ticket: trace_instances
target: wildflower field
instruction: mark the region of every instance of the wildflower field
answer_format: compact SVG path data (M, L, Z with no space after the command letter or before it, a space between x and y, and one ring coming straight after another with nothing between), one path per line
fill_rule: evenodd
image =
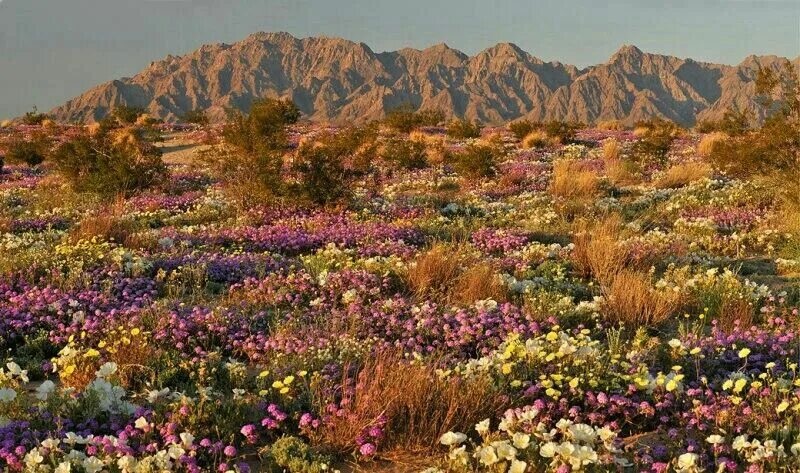
M13 125L0 129L0 142L47 142L41 164L5 161L0 185L0 470L41 472L282 471L304 473L331 471L460 472L800 472L800 282L800 209L785 190L791 181L725 173L707 156L714 143L734 138L671 128L662 122L632 130L620 126L559 130L557 126L492 128L472 126L381 126L352 130L293 123L255 138L245 116L221 129L210 125L173 128L144 121L103 130L53 124ZM135 183L112 165L85 169L64 156L96 152L103 145L153 175ZM209 149L179 164L157 153L169 136L204 144ZM279 169L243 157L276 155Z

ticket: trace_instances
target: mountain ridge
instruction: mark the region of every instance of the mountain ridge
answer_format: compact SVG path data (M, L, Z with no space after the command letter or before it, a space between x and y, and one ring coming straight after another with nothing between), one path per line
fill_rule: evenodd
M215 120L223 119L227 107L246 110L255 98L280 97L293 99L307 119L335 123L362 122L383 117L389 109L407 102L421 109L441 108L449 115L476 119L487 124L499 124L521 118L536 120L571 120L589 123L615 118L629 124L656 116L692 126L697 120L718 118L729 109L754 109L755 78L759 67L777 67L786 57L750 55L737 65L725 65L644 52L634 45L622 45L606 62L583 68L555 61L544 61L511 43L499 43L470 56L441 42L421 50L412 48L376 53L367 44L325 36L297 38L287 32L257 32L236 43L207 44L184 56L169 56L154 62L133 77L117 79L96 86L50 111L58 121L87 123L98 120L120 105L143 107L152 115L172 122L190 110L203 109ZM800 67L800 56L791 62Z

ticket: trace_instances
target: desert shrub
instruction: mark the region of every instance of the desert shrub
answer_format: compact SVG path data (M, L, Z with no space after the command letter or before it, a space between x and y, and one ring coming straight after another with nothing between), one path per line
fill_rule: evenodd
M386 141L381 151L381 156L383 160L405 169L419 169L427 167L427 147L425 142L416 140L406 140L401 137L392 137Z
M780 70L764 69L760 71L756 83L757 99L766 118L762 127L718 144L712 149L709 159L717 168L730 175L744 177L756 174L765 175L795 173L800 172L800 82L793 66L787 61ZM775 95L782 95L782 100L775 100Z
M650 274L625 269L613 275L609 284L603 288L603 295L602 312L605 318L615 323L620 323L635 326L647 326L656 325L667 320L679 307L679 295L669 289L661 290L654 288Z
M628 258L627 251L619 244L622 227L622 219L616 215L612 215L601 221L593 224L583 221L578 223L573 240L574 246L572 254L572 260L578 273L584 277L593 277L603 284L608 284L614 276L625 268Z
M330 458L314 450L300 438L291 436L285 436L275 441L269 448L269 457L277 466L282 468L289 473L321 473L329 471L329 466L331 462Z
M540 148L546 147L552 143L552 139L542 130L533 130L523 138L521 145L523 149Z
M487 416L499 414L507 404L506 397L501 395L486 376L477 375L469 378L450 377L442 378L426 363L406 361L399 354L383 352L372 356L356 369L348 366L344 379L335 381L342 398L341 404L345 406L343 416L333 416L310 435L312 440L336 452L350 452L366 431L380 422L379 428L392 434L378 440L380 457L392 458L425 455L435 450L441 436L451 430L465 431ZM329 387L323 385L316 387L317 396L324 399Z
M297 177L297 182L293 185L294 194L302 199L317 205L325 205L343 201L349 197L352 180L356 177L356 172L348 165L347 161L352 151L349 147L344 145L333 135L327 135L312 143L306 143L299 147L292 163L292 171Z
M706 134L718 132L730 136L740 136L745 134L750 128L750 124L752 120L751 114L747 111L729 110L724 113L722 120L704 120L699 122L694 129L698 132Z
M71 241L76 243L80 241L90 241L93 239L97 239L101 241L115 241L121 243L125 243L133 232L134 230L133 222L124 218L125 208L125 201L121 198L117 198L94 213L85 216L79 221L77 225L70 228L69 236Z
M408 133L417 128L424 126L436 126L445 119L444 112L437 110L432 110L416 111L414 106L408 103L405 103L389 111L383 121L383 124L390 128L402 133Z
M200 155L198 161L208 167L214 177L220 180L229 196L240 206L247 207L280 199L285 195L286 187L282 174L283 157L287 150L288 143L285 128L299 119L299 111L292 102L273 99L263 99L253 103L249 114L230 110L222 132L224 142L207 150Z
M542 124L529 121L524 119L512 122L508 125L508 128L517 139L521 141L532 132L536 130L540 130L542 128Z
M138 118L146 113L145 109L139 107L135 107L131 106L121 105L122 106L115 107L112 112L112 116L117 119L120 123L127 124L135 124Z
M21 119L22 123L25 125L33 126L34 125L42 125L49 117L47 114L38 112L38 108L34 106L31 111L25 113Z
M457 139L466 139L479 137L481 132L481 127L479 123L464 119L456 119L449 122L446 128L446 132L447 136Z
M722 142L727 140L729 136L722 132L713 132L704 136L700 141L697 148L698 153L700 156L707 157L711 155L715 146Z
M25 139L21 137L17 136L11 139L6 145L5 159L12 164L26 164L29 166L34 167L44 162L49 152L52 145L52 140L44 134L35 134L29 139Z
M624 186L637 184L639 180L638 174L639 168L635 162L619 159L617 160L610 160L605 163L605 173L610 182L615 186Z
M641 163L647 163L651 162L662 164L666 161L667 155L674 140L681 132L680 127L672 122L657 118L648 121L638 123L636 134L640 137L635 142L632 148L632 158Z
M204 110L199 109L195 110L191 110L187 112L180 118L183 122L191 124L203 125L207 125L210 121Z
M625 129L624 124L620 120L612 119L604 120L600 121L596 124L596 128L600 130L615 131L620 131Z
M137 190L146 188L160 181L168 172L162 160L160 151L155 147L143 141L136 129L124 129L90 135L84 134L59 146L52 155L52 160L59 172L77 192L88 192L107 197L119 194L127 195Z
M464 150L455 154L451 157L452 165L458 174L471 179L494 176L496 172L496 165L499 159L503 156L504 152L503 148L487 143L473 143L466 146Z
M661 176L656 180L655 185L658 188L676 188L684 186L694 181L705 178L710 177L712 172L711 166L703 162L685 162L687 163L677 164L671 167Z
M576 132L582 125L578 123L571 123L560 121L551 121L546 123L544 128L548 136L562 144L567 144L574 141Z
M550 188L551 193L555 196L565 198L586 198L596 195L599 189L599 178L596 173L590 170L585 170L581 162L573 160L562 159L553 162L553 176Z

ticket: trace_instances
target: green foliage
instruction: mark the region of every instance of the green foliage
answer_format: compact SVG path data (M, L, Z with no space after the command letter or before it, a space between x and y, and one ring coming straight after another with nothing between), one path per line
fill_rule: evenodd
M109 132L99 132L94 135L83 135L59 146L52 155L52 160L58 170L67 180L76 191L94 193L104 197L111 197L118 194L128 195L137 190L149 187L162 179L167 173L166 167L161 160L161 153L157 148L143 141L138 130L129 129Z
M317 205L325 205L346 200L350 194L350 185L357 174L346 162L352 153L352 149L347 145L347 141L339 139L334 135L326 135L316 142L304 144L298 149L292 165L292 170L298 179L294 187L295 194L302 199Z
M191 110L189 111L181 117L181 121L191 124L206 125L210 122L208 117L204 111L199 109L197 110Z
M42 125L45 120L49 119L48 115L44 113L39 113L37 107L34 106L31 111L27 112L22 118L22 123L25 125Z
M513 122L508 125L509 130L511 131L518 140L522 140L533 131L540 129L544 126L541 124L532 122L524 119Z
M451 159L453 160L452 165L458 174L468 178L473 179L492 176L496 174L496 169L497 161L503 156L504 152L500 147L492 144L475 143L469 145L462 151L454 155Z
M321 473L329 470L330 459L317 453L300 438L292 436L287 436L279 439L274 442L270 449L270 457L278 466L283 468L289 473Z
M406 140L400 137L391 137L385 144L382 150L381 155L384 160L405 169L420 169L428 166L426 146L424 142L410 140Z
M122 105L114 108L112 112L112 116L117 119L120 123L127 124L132 124L136 122L138 118L146 112L143 108L139 107L134 107Z
M780 175L787 179L797 179L800 174L800 83L794 67L787 61L780 70L765 69L760 71L756 83L759 104L766 116L763 126L717 145L713 148L710 159L716 167L730 175L744 177L756 174L765 175ZM775 96L782 96L779 101Z
M466 139L479 137L481 132L481 127L478 122L474 122L464 119L456 119L449 123L446 129L446 134L450 137L458 139Z
M656 162L654 163L664 164L667 159L667 155L674 140L682 131L678 125L670 121L658 118L654 118L644 122L637 123L636 127L644 132L634 144L632 148L632 157L636 163Z
M408 133L421 126L436 126L445 119L444 112L437 110L428 110L417 112L412 104L405 103L389 111L383 121L386 126L402 133Z
M558 140L561 144L566 144L574 141L576 132L582 125L578 123L571 123L559 121L550 121L545 124L544 128L547 135Z
M722 132L730 136L743 136L750 128L751 118L751 114L746 111L732 110L727 110L721 120L704 120L698 123L695 130L701 133Z
M51 140L45 134L36 134L28 140L18 136L11 139L7 144L5 158L10 164L27 164L28 166L35 167L44 161L52 144Z

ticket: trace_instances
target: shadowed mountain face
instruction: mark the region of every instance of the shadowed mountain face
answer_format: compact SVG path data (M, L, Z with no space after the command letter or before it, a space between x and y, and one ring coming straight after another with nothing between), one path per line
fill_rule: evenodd
M408 48L393 52L375 53L366 45L336 38L318 37L299 39L285 33L257 33L236 44L207 45L190 54L179 57L170 56L149 66L134 77L103 83L50 112L60 121L94 122L119 105L142 107L155 116L172 122L189 110L204 109L213 120L223 119L226 107L247 110L254 99L265 97L291 97L308 119L321 122L357 123L380 118L389 110L407 101L423 109L439 108L452 115L498 124L521 118L536 120L572 120L587 123L616 118L628 124L657 115L690 126L699 119L718 118L729 108L754 108L755 78L759 67L777 67L783 59L773 56L750 57L735 67L645 53L633 46L624 46L606 62L583 70L556 62L544 62L510 43L501 43L471 57L442 43L421 51Z

